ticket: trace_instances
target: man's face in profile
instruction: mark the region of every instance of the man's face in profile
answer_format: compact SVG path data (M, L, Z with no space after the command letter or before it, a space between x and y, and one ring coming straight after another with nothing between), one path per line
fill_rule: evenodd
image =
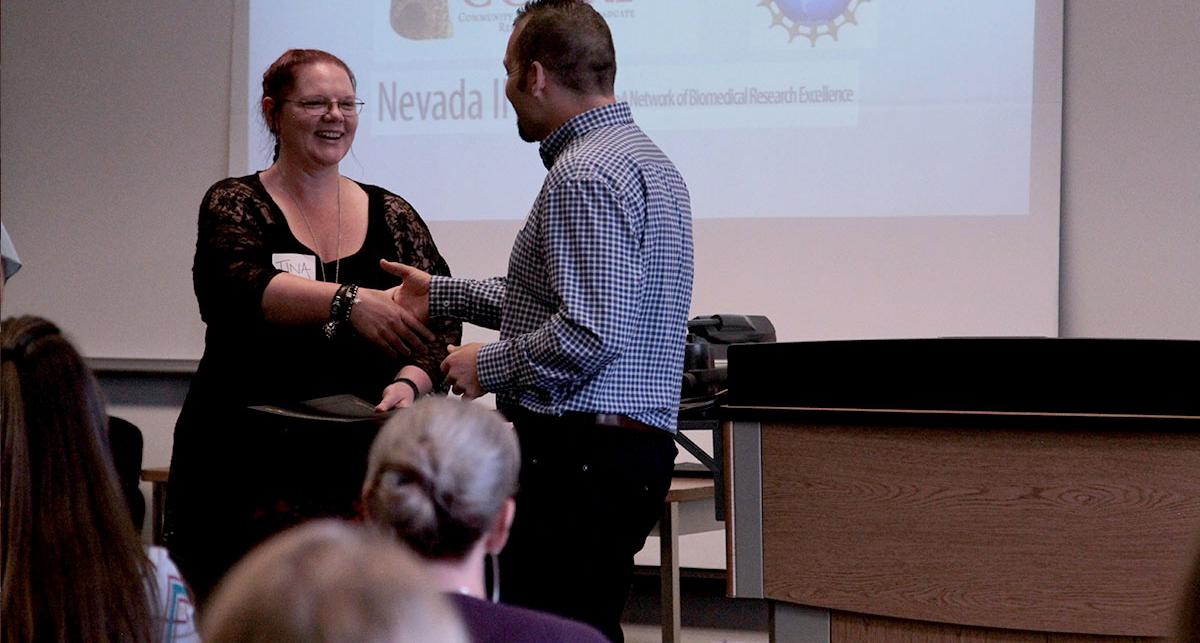
M518 134L523 141L530 142L540 141L545 136L539 136L534 116L535 100L526 89L525 84L528 69L522 69L514 54L514 45L521 31L524 27L524 22L515 26L509 38L503 62L507 74L505 93L516 114Z

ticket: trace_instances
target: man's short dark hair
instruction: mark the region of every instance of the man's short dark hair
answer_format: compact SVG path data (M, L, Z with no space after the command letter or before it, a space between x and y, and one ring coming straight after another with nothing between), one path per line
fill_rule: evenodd
M518 12L513 26L525 25L514 44L515 62L522 77L532 63L537 60L562 85L579 94L612 95L616 71L615 53L611 33L603 17L589 4L583 0L530 0Z

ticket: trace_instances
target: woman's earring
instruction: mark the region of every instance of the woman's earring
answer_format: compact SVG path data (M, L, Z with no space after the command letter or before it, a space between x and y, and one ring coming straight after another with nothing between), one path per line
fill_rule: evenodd
M491 564L486 568L490 572L485 579L485 583L489 588L488 594L490 602L497 603L500 601L500 584L498 554L488 552L486 555Z

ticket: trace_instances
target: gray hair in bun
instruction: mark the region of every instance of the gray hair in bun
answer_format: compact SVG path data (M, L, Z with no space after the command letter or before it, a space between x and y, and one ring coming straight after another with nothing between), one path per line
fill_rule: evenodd
M395 536L424 558L461 559L491 526L505 504L516 492L520 460L517 436L498 413L475 403L443 397L425 397L388 420L372 444L363 495L365 507L371 520L393 532Z

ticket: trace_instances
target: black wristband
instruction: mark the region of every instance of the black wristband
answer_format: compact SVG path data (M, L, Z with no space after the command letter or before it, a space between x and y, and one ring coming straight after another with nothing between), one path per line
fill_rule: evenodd
M421 393L417 384L412 379L405 377L398 377L393 380L393 383L403 383L411 387L414 395L414 400L421 397Z

